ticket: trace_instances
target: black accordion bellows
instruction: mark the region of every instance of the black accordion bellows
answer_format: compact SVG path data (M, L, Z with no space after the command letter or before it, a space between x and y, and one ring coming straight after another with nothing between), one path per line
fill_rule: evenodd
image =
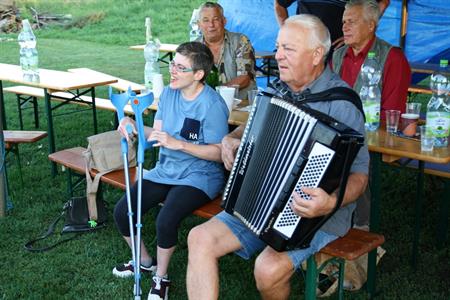
M364 141L363 135L326 115L302 105L297 106L280 99L260 94L256 99L248 120L223 196L226 211L237 217L261 239L273 248L279 251L290 249L307 247L315 233L341 205L343 192L333 212L328 215L309 219L297 216L290 207L293 191L299 192L304 199L310 198L301 191L301 187L320 187L328 193L335 191L338 187L344 192L350 166Z

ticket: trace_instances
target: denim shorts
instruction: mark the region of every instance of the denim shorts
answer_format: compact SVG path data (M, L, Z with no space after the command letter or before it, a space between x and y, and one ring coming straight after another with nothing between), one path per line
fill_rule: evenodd
M242 247L234 253L245 259L249 259L254 254L263 250L267 245L261 240L238 219L235 217L223 211L214 217L219 220L227 226L239 240ZM302 249L286 251L295 268L299 268L302 262L308 259L309 256L315 253L332 241L338 238L338 236L319 230L315 235L310 244L310 247Z

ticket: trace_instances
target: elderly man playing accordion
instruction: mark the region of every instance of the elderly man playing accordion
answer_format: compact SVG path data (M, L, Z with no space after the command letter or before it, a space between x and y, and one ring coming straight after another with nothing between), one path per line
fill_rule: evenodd
M342 204L335 214L315 233L308 248L278 252L263 242L239 220L226 212L222 212L207 222L192 229L188 236L189 258L187 276L187 286L189 299L217 299L219 294L219 277L218 262L219 258L229 253L234 252L245 259L262 250L255 262L254 273L257 287L263 299L286 299L290 293L290 278L303 261L337 238L346 234L350 227L352 213L355 207L355 201L364 190L368 181L369 153L365 144L359 151L350 169L350 173ZM303 14L288 18L278 32L276 57L280 73L280 80L273 83L271 92L279 97L289 95L291 99L301 101L305 93L318 93L333 87L349 87L323 63L331 44L329 31L318 18L311 15ZM337 199L337 190L329 194L320 188L308 188L304 187L302 191L310 196L310 200L303 199L299 194L294 192L292 210L299 216L308 218L327 215L334 209ZM341 100L307 103L309 107L330 116L364 135L364 116L351 102ZM222 140L222 155L226 168L231 169L244 129L242 125Z

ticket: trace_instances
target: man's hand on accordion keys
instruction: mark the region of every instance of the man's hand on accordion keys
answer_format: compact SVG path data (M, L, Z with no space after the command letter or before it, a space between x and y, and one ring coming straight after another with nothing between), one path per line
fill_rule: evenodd
M240 139L228 135L223 138L222 143L221 152L222 150L222 159L227 170L231 170L232 167L235 159L235 155L237 150L239 147L240 143Z
M310 196L309 200L302 198L300 194L296 192L293 192L293 201L291 206L294 212L298 215L302 217L310 218L325 215L331 212L334 208L336 204L337 199L335 194L330 194L326 193L323 189L319 188L311 188L303 187L302 191Z

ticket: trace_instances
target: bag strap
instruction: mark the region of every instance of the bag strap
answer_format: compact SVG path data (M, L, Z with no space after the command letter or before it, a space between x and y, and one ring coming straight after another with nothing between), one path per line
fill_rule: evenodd
M89 215L89 219L97 221L98 219L98 214L97 210L96 197L101 177L106 174L114 170L114 169L101 172L97 173L94 177L94 179L91 179L89 166L91 162L91 155L89 151L82 153L86 163L85 165L86 183L86 192L87 204Z
M50 236L50 235L54 234L55 228L58 222L62 219L63 219L65 212L68 208L69 207L67 203L66 203L62 211L58 217L50 224L46 232L42 235L25 243L24 248L29 251L32 252L44 252L49 250L57 246L58 245L73 239L79 236L80 234L81 233L77 233L70 237L60 240L59 241L48 246L43 247L39 248L34 248L32 245L38 241L43 240Z

